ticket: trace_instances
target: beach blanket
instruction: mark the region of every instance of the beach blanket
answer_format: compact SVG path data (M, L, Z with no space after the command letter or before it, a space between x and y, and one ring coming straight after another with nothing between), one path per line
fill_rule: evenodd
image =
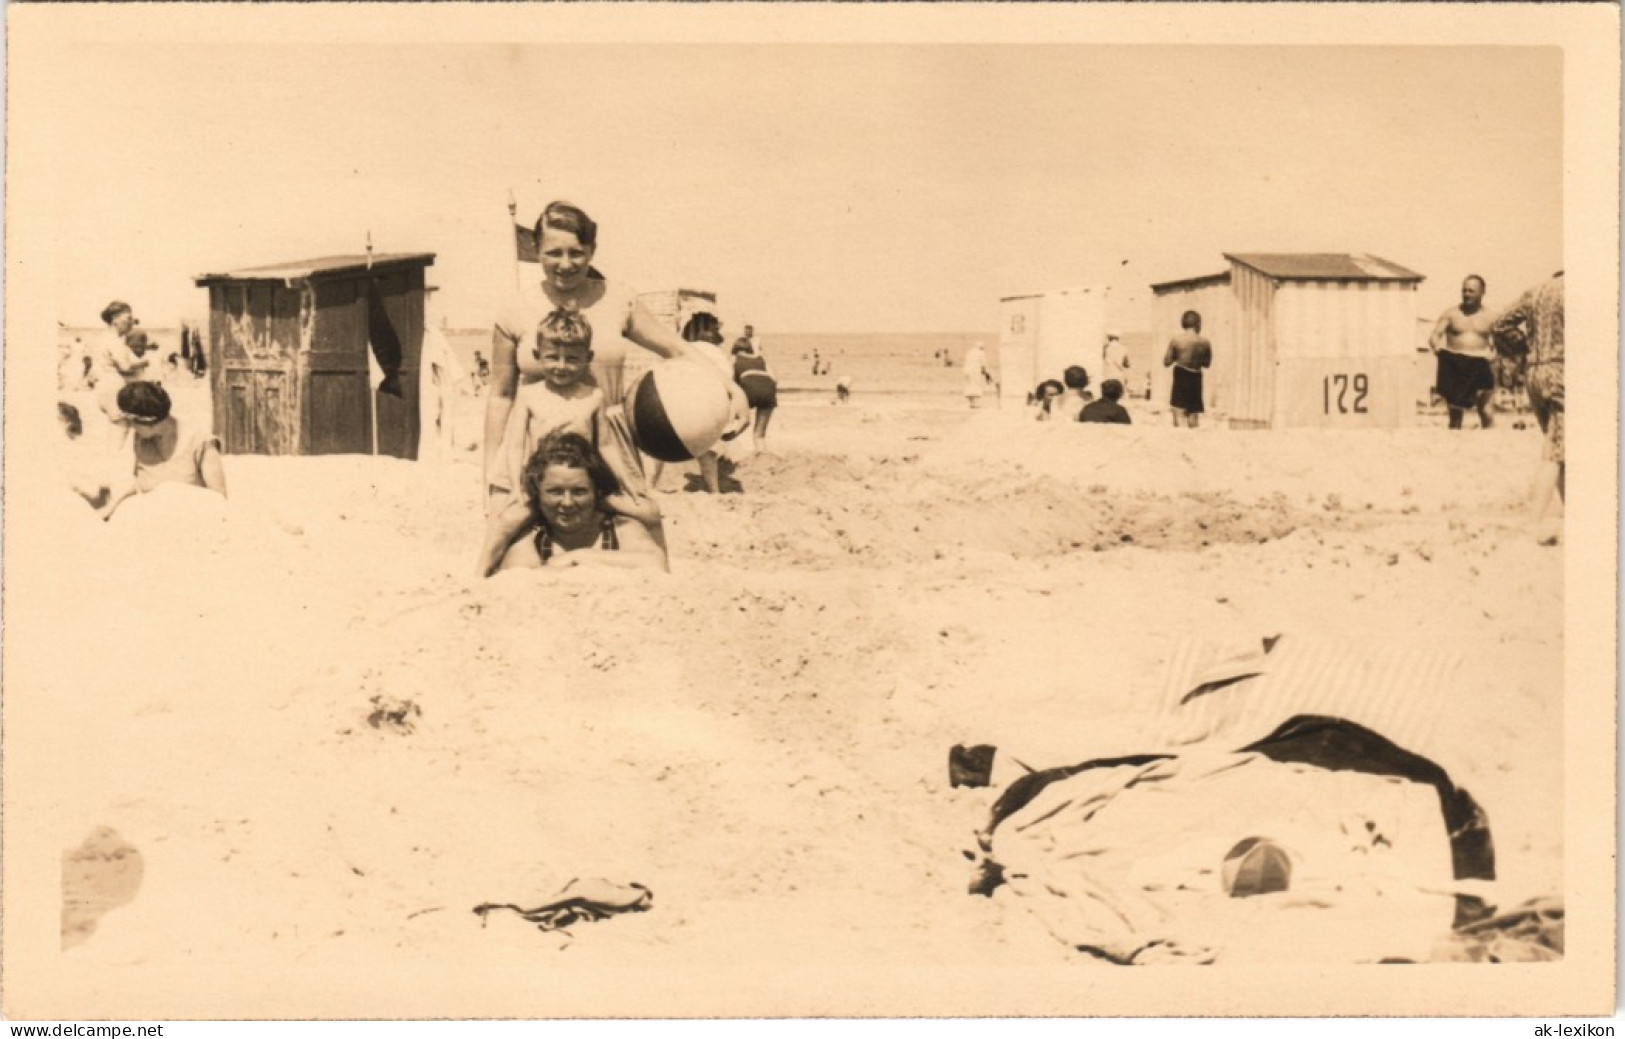
M1454 928L1485 916L1482 884L1496 875L1487 815L1439 764L1370 726L1336 714L1293 710L1293 704L1334 708L1425 739L1438 712L1438 688L1453 676L1452 659L1429 654L1367 654L1305 640L1273 638L1235 650L1193 640L1179 644L1170 660L1167 700L1139 753L1094 759L1022 775L1002 791L979 838L971 891L1025 906L1067 945L1117 963L1240 961L1342 963L1432 959Z
M988 859L978 878L985 892L1029 907L1052 933L1071 947L1123 965L1165 961L1337 963L1425 960L1458 921L1458 860L1471 872L1493 871L1486 826L1476 804L1430 764L1357 726L1334 719L1293 718L1264 744L1235 751L1103 760L1031 776L1001 797L983 839ZM1279 851L1289 865L1286 883L1243 891L1235 884L1234 860L1262 842ZM1336 764L1316 763L1321 739L1342 749ZM1460 822L1462 851L1456 852L1443 803ZM1428 773L1443 785L1407 773Z

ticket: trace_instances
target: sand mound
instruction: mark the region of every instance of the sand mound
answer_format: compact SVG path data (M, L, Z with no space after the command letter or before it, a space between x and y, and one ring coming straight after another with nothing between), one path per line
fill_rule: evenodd
M767 449L734 469L743 494L663 494L673 575L536 571L471 578L481 519L475 459L437 466L364 458L228 458L229 506L175 496L96 528L62 529L64 548L101 561L96 590L68 586L39 615L69 647L51 681L14 705L16 732L75 732L54 768L74 768L76 783L49 791L47 808L79 833L106 824L143 852L142 889L74 952L73 971L99 972L101 992L144 993L125 1015L162 1017L208 992L217 1013L296 1012L300 996L325 990L328 1011L366 1015L603 1013L631 969L784 977L827 963L879 977L895 965L971 971L1063 963L1073 956L1029 920L967 894L966 849L993 793L947 787L947 748L986 741L1035 766L1134 751L1172 641L1182 633L1243 640L1283 629L1373 646L1454 646L1471 652L1434 755L1490 812L1505 885L1530 894L1560 889L1562 821L1544 808L1561 796L1561 553L1533 545L1518 507L1539 450L1533 435L1446 436L1442 431L1313 436L1064 427L894 403L882 408L783 407ZM648 886L653 908L561 936L472 913L481 902L538 903L578 876ZM745 1009L756 989L700 987L671 1009ZM355 962L368 965L340 995L324 979ZM487 981L541 970L546 989Z

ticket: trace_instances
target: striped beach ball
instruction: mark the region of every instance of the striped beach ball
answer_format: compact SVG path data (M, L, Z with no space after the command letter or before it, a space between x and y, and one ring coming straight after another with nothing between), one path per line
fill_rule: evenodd
M1249 837L1235 845L1225 857L1222 868L1222 878L1226 892L1233 897L1247 897L1289 890L1292 864L1286 852L1271 840L1258 837Z
M637 377L625 400L626 414L641 451L665 463L692 460L714 447L728 425L732 406L726 382L701 362L685 358L659 362Z

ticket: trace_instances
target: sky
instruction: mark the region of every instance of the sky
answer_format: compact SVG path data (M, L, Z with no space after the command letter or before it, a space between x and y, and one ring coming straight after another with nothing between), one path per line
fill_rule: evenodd
M51 150L59 320L90 325L108 298L128 298L149 327L203 316L207 297L191 280L198 273L363 250L369 232L378 252L435 252L436 315L459 327L485 326L515 283L506 207L511 190L526 224L553 198L575 201L601 225L596 266L642 290L688 287L716 290L724 313L766 332L976 332L996 327L1000 295L1099 283L1110 288L1112 322L1132 331L1149 326L1148 284L1223 270L1222 252L1368 252L1424 273L1417 313L1433 317L1455 301L1466 273L1487 277L1493 307L1562 266L1562 54L1557 48L848 45L306 45L230 43L79 47L52 72L50 139L9 144Z

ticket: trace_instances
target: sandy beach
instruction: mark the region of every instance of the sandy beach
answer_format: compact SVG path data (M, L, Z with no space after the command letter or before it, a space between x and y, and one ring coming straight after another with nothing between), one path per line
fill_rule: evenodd
M1283 632L1379 650L1448 650L1464 657L1424 751L1482 803L1494 828L1500 904L1563 892L1563 550L1537 547L1525 509L1540 436L1507 424L1486 433L1175 430L1141 401L1131 428L1037 423L1023 410L967 411L955 397L861 396L849 407L793 395L775 420L771 449L738 464L739 494L697 494L692 466L668 471L662 484L673 570L669 578L542 571L471 577L480 523L476 453L442 465L360 457L229 457L230 505L182 490L138 499L104 529L65 502L55 534L96 584L61 583L34 620L61 648L52 686L10 698L6 749L18 776L49 767L60 784L12 793L20 818L41 821L66 854L104 827L100 842L65 864L81 869L73 939L26 1013L96 1016L449 1016L872 1012L878 979L899 968L933 1013L1021 1012L1024 996L1001 981L1028 971L1100 972L1008 899L969 896L967 852L997 790L949 787L946 754L954 743L991 743L1037 767L1143 750L1167 658L1181 635L1241 642ZM650 910L546 934L513 916L473 914L481 902L538 904L576 877L640 883L654 892ZM811 998L803 978L833 979Z

